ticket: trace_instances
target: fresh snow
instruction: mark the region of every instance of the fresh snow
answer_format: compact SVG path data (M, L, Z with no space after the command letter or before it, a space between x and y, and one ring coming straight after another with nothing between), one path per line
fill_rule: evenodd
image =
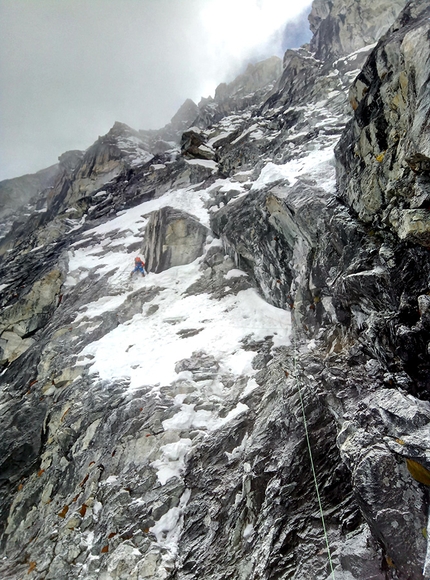
M173 556L175 556L177 552L177 547L183 521L183 512L188 502L191 495L191 490L185 490L180 500L179 506L172 508L158 520L150 530L156 537L159 544L168 549Z
M190 165L200 165L208 168L215 169L216 169L217 165L216 161L204 159L187 159L184 161Z
M237 269L232 269L223 277L228 280L228 279L246 276L248 276L248 274L241 270Z
M360 53L364 53L369 52L375 48L377 43L373 43L371 44L370 44L360 48L346 56L340 58L333 63L333 67L336 67L337 64L341 62L348 61L354 61Z
M246 191L242 184L229 178L224 179L217 179L208 189L208 193L216 189L222 193L227 193L233 191L237 191L238 193L242 193L246 192Z
M220 133L214 137L208 140L207 144L208 146L213 148L216 144L218 142L228 137L233 133L234 133L234 129L229 131L225 131Z
M202 346L219 361L221 371L238 375L253 373L251 364L254 353L237 348L241 340L250 335L257 341L272 333L277 345L288 344L290 325L289 313L268 304L252 288L239 292L236 296L229 295L220 300L212 300L208 294L184 296L184 291L199 277L198 260L190 265L177 267L158 274L151 274L140 282L148 287L159 286L166 288L150 303L159 306L156 316L146 317L145 312L135 315L132 321L120 325L99 340L87 346L82 353L91 359L91 372L99 374L101 379L110 380L121 377L129 378L131 390L146 385L158 385L169 384L178 378L174 366L180 360L191 357L193 352L201 350ZM197 335L179 339L180 330L202 329ZM109 302L104 302L95 306L104 311L109 310ZM115 305L121 300L117 295L111 298ZM91 316L90 308L81 316Z
M140 234L147 221L148 216L151 212L159 210L163 207L170 206L176 209L182 210L197 217L205 225L209 224L208 212L205 208L205 203L209 198L209 194L206 189L200 190L196 190L196 185L185 188L171 190L159 198L148 201L129 209L118 212L117 217L85 232L84 235L88 237L95 235L99 235L104 236L114 231L122 232L129 231L136 235Z
M169 479L176 477L180 477L185 467L185 457L192 445L192 440L188 438L182 438L179 441L165 445L160 448L161 458L155 461L150 465L157 470L157 477L161 485L165 485Z
M180 431L194 429L206 429L212 431L224 425L243 413L250 409L247 405L239 402L236 407L229 412L224 418L216 417L209 411L205 410L201 410L195 411L195 404L182 404L179 412L170 419L163 421L163 427L165 431Z
M307 156L293 159L285 164L277 165L270 161L262 169L260 175L251 188L251 190L259 190L281 179L286 180L290 186L294 185L300 177L305 175L318 181L319 186L330 192L334 191L335 180L334 155L332 146L309 152Z
M119 307L123 304L128 295L129 294L125 293L117 296L111 296L107 295L92 303L89 303L79 309L81 312L76 316L73 322L78 322L83 319L98 316L100 316L106 312L117 309Z

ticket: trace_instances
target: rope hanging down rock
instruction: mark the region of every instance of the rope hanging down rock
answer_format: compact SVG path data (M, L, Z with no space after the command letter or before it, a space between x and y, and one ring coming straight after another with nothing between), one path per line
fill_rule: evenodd
M320 514L327 551L332 580L335 580L335 576L332 558L330 549L329 542L322 505L313 457L309 434L305 410L303 397L297 371L297 350L294 330L292 334L293 354L293 376L298 389L298 390L302 413L306 439L312 472Z

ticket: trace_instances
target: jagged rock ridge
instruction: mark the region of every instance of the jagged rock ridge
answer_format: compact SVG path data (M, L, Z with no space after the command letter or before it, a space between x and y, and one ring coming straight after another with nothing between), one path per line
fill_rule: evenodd
M348 13L341 2L314 2L311 18L314 35L311 47L287 52L276 83L248 85L243 77L197 107L188 102L173 124L159 133L136 132L120 123L85 152L66 154L43 213L34 214L2 240L0 342L2 352L1 469L2 578L163 579L325 579L332 578L307 449L301 402L306 417L336 580L427 579L430 568L427 537L430 431L428 347L430 316L427 216L427 89L429 9L426 1L409 2L389 30L389 23L406 3L378 4L360 0ZM142 252L152 267L147 279L129 279L133 256ZM358 23L357 13L371 15ZM378 33L388 30L374 48Z

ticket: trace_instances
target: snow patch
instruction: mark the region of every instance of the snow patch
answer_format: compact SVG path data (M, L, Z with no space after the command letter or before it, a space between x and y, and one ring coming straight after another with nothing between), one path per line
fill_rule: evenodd
M183 404L180 411L170 419L163 421L163 428L165 431L172 430L180 431L189 430L193 428L213 431L221 427L243 413L249 410L248 406L239 402L224 418L220 418L210 411L204 410L195 410L195 404Z
M250 377L252 378L249 378L246 386L242 393L241 398L245 398L247 396L254 390L259 387L259 386L254 377Z
M224 278L227 280L234 278L243 277L243 276L247 277L249 275L248 274L241 270L237 269L232 269L224 275Z
M216 162L212 160L202 159L190 159L185 161L190 165L200 165L208 168L215 169L217 168L217 164Z
M90 318L100 316L106 312L112 311L117 309L123 304L129 294L127 293L121 295L115 296L105 296L94 302L86 304L78 310L85 310L79 313L75 318L73 322L76 323L85 318Z
M285 164L277 165L272 162L268 162L262 170L258 178L251 187L251 191L259 190L281 179L286 180L290 186L294 185L302 175L313 178L318 181L318 185L329 191L333 191L335 183L334 155L332 146L323 149L312 151L305 157L294 159Z
M157 477L161 485L165 485L167 481L175 477L180 477L185 467L185 458L192 444L192 440L188 438L183 438L177 442L164 445L165 446L160 447L161 458L150 464L157 470Z
M131 390L146 385L171 384L177 377L175 366L177 362L190 357L204 345L207 350L219 363L221 372L227 372L237 375L254 375L252 367L254 353L237 347L246 336L251 336L255 340L263 340L268 334L272 334L276 345L289 344L291 313L267 304L252 287L235 295L229 295L220 300L212 300L208 294L192 295L184 294L188 287L200 278L199 259L192 264L172 268L159 274L152 273L139 282L149 288L155 286L165 288L150 303L158 306L157 313L148 318L143 314L136 314L130 322L119 325L99 340L87 345L80 354L93 357L90 373L99 375L102 380L114 380L121 377L129 378ZM192 328L202 328L199 334L178 340L178 332ZM108 300L93 305L103 311L114 310ZM113 295L110 299L117 305L122 299ZM118 253L119 261L125 259ZM118 274L119 282L122 275ZM175 324L170 323L174 318Z
M178 541L182 530L184 509L188 502L191 495L191 490L186 489L180 499L179 506L172 508L160 518L150 530L157 538L157 543L169 551L174 558L176 556L178 547Z

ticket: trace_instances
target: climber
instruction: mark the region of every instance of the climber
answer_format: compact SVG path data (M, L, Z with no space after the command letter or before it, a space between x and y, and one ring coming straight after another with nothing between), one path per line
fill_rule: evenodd
M134 270L131 272L131 276L135 273L139 272L144 276L146 275L145 264L141 259L140 257L136 257L134 262L135 264Z

